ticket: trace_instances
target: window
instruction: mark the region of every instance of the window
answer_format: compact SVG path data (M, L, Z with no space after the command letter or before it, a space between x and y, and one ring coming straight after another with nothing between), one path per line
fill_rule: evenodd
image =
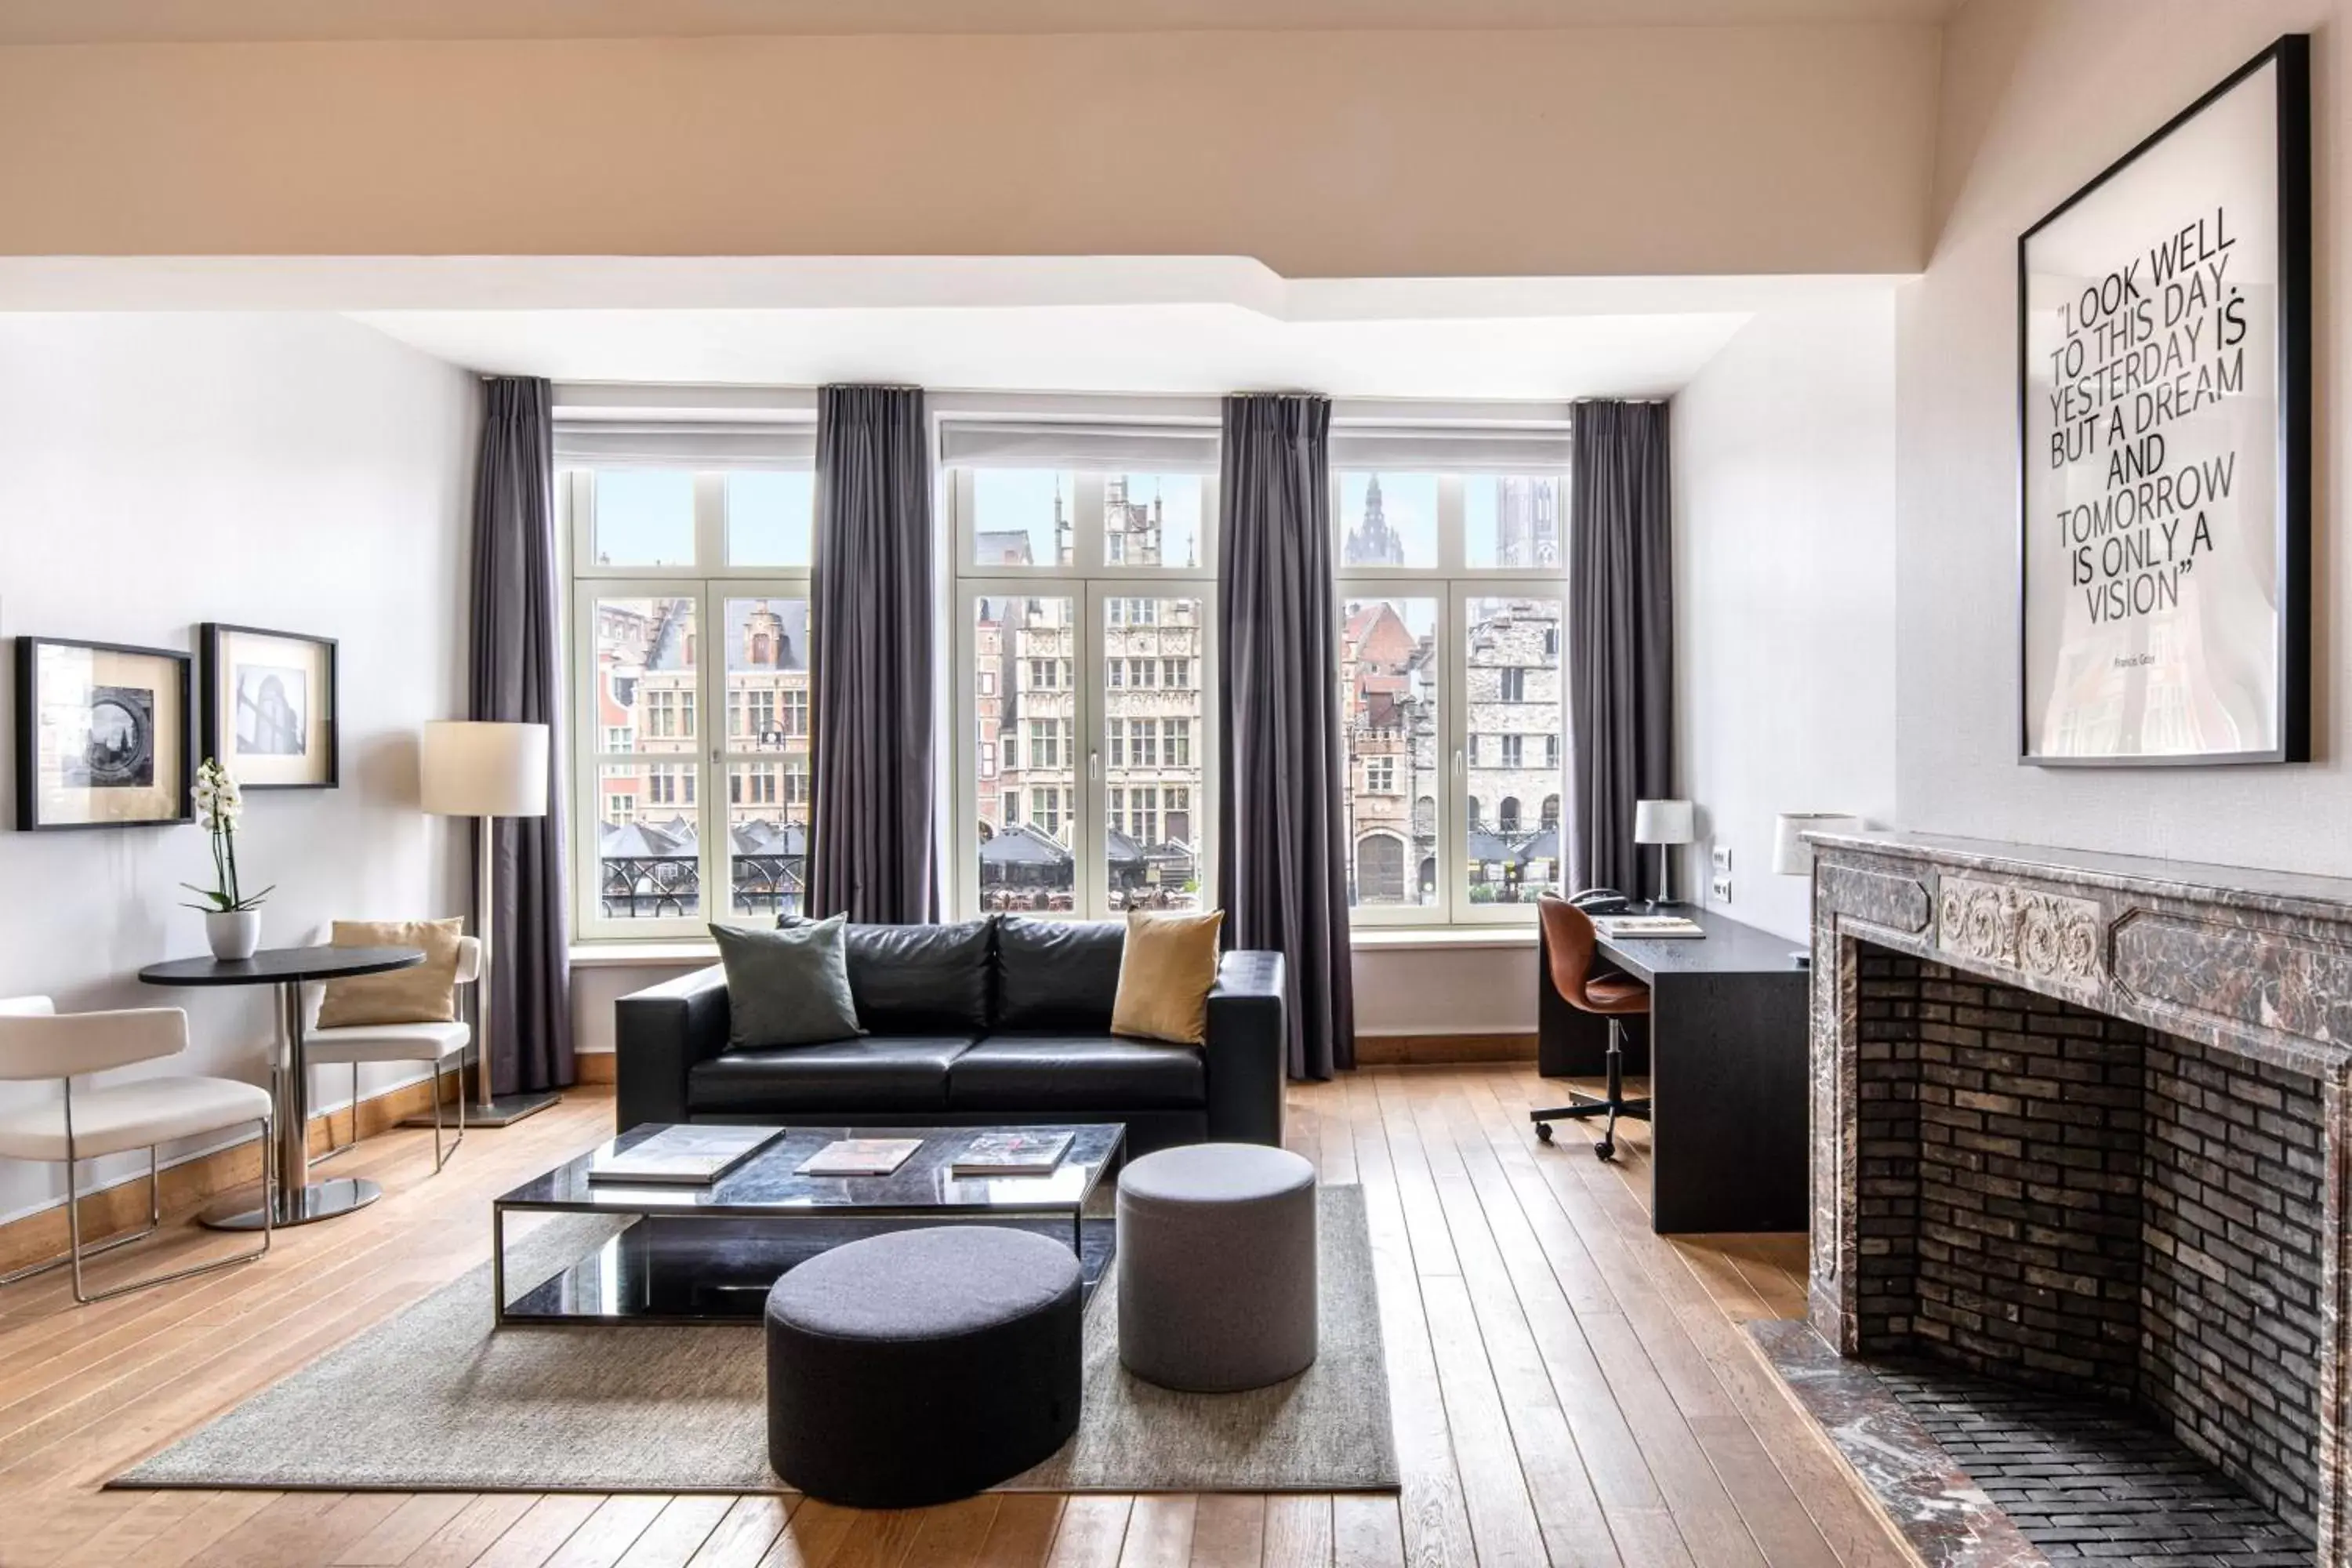
M1335 524L1340 564L1340 704L1350 784L1343 824L1351 902L1359 923L1460 923L1531 918L1534 895L1559 880L1559 815L1565 686L1560 661L1563 484L1553 476L1450 473L1440 464L1376 468L1347 462L1348 443L1334 434ZM1444 439L1425 444L1433 458L1445 455Z
M1004 910L1102 918L1129 909L1204 909L1212 848L1197 803L1207 785L1202 666L1210 648L1213 530L1213 443L1189 434L1204 471L1094 469L1082 464L1004 469L957 466L960 438L951 424L943 434L959 563L957 648L958 907L970 913ZM1025 671L1023 682L989 681L991 669Z
M813 529L813 488L801 447L765 441L760 467L621 465L578 458L576 442L620 441L621 437L559 428L559 506L572 542L574 736L582 737L572 848L578 858L576 929L584 936L699 935L709 920L768 921L801 907L809 805L810 621L806 571Z

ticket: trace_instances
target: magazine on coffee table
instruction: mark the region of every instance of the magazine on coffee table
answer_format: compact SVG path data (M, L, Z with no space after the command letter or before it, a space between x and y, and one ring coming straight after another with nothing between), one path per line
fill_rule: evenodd
M891 1174L923 1145L920 1139L854 1138L834 1141L796 1166L796 1173L814 1176L876 1176Z
M1052 1134L1001 1131L975 1135L952 1163L950 1173L955 1176L988 1177L1050 1174L1057 1168L1073 1140L1068 1132Z
M786 1131L780 1126L683 1125L669 1126L625 1150L598 1158L586 1175L591 1183L707 1184L728 1173Z

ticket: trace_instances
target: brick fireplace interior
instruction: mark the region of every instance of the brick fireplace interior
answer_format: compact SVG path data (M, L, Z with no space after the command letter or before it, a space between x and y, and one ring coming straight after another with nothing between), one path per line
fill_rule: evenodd
M2313 1078L1866 943L1859 948L1854 1329L1864 1357L1916 1358L2137 1412L2161 1426L2307 1542L2320 1504L2324 1127L2321 1086Z

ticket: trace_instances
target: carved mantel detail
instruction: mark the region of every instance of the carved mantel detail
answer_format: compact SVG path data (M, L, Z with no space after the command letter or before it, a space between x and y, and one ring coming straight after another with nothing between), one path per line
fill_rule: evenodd
M2074 989L2101 980L2101 906L2090 900L1946 874L1939 882L1937 946L1952 954L2015 970Z

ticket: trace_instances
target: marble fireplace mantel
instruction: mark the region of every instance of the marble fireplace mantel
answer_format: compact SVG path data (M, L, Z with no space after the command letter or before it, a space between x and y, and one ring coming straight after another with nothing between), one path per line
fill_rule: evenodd
M2352 1315L2346 1310L2352 1250L2346 1226L2347 1171L2352 1164L2352 880L1896 832L1815 836L1812 1033L1814 1155L1810 1319L1840 1354L1857 1353L1859 981L1864 944L2038 994L2315 1079L2323 1096L2325 1148L2320 1364L2315 1370L2320 1414L2318 1562L2335 1563L2352 1551Z

